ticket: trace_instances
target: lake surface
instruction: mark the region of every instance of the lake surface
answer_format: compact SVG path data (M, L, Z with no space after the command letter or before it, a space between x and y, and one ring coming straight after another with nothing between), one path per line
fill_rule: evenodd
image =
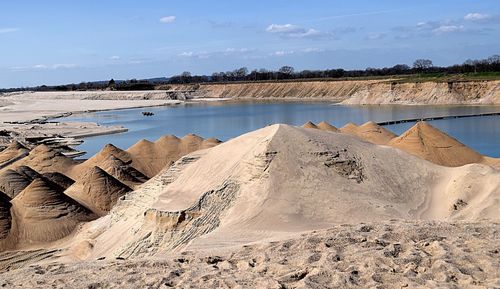
M450 115L464 115L491 112L500 112L500 106L426 106L376 105L350 106L338 105L326 102L210 102L208 103L190 103L174 106L108 111L76 115L61 119L61 121L83 121L94 122L104 125L122 125L130 130L125 133L86 138L84 143L78 147L88 153L85 157L91 156L97 152L107 143L112 143L121 148L126 149L141 139L147 139L153 141L166 134L172 134L181 137L189 133L194 133L203 137L215 137L224 141L250 131L258 129L270 124L283 123L294 125L301 125L310 120L316 123L326 121L337 127L341 127L349 122L360 124L370 120L377 122L402 119ZM489 116L430 121L431 124L485 155L500 157L500 116ZM385 126L395 133L400 134L413 125L413 123ZM154 116L143 116L142 111L153 111Z

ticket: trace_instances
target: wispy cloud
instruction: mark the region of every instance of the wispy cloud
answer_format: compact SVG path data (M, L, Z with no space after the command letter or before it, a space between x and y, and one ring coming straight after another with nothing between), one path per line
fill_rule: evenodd
M176 18L176 16L165 16L159 19L161 20L158 20L162 23L171 23L175 22Z
M215 57L238 56L242 56L246 58L252 53L256 51L256 49L246 48L226 48L225 50L215 51L207 52L209 51L201 51L197 52L189 51L185 51L178 54L176 55L179 57L183 58L187 58L206 59Z
M4 34L9 33L16 32L20 30L19 28L0 28L0 34Z
M296 52L292 50L291 51L281 50L277 51L276 51L270 54L273 56L279 56L279 57L293 54Z
M470 13L464 16L465 21L466 20L471 21L484 21L489 19L492 17L488 14L476 13Z
M112 60L120 60L120 56L114 55L112 56L110 56L109 59Z
M312 28L306 29L296 25L292 24L272 24L267 27L265 31L269 33L280 35L281 37L292 38L318 38L325 37L329 35L328 33L324 33Z
M15 71L21 71L40 70L52 70L65 69L69 69L77 67L77 65L75 64L54 64L50 65L42 64L35 64L37 65L27 66L21 66L11 67L10 70Z
M473 13L469 13L464 16L464 20L475 23L480 24L496 24L500 23L500 15L494 15L482 13L475 12Z
M463 32L465 31L465 27L462 25L440 25L440 26L432 30L432 32L438 35L450 33Z

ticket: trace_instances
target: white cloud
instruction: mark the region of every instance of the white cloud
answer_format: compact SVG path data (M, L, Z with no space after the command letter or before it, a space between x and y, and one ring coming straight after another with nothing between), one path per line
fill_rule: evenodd
M435 34L442 34L458 32L463 32L465 31L465 27L462 25L442 25L432 30Z
M267 27L265 31L269 33L277 34L285 37L292 38L317 38L328 35L312 28L308 29L302 28L296 25L290 24L272 24Z
M280 50L281 51L276 51L272 53L271 54L271 55L278 56L283 56L290 55L295 53L294 51L290 51Z
M160 22L163 23L172 23L176 20L176 16L166 16L161 18L160 17Z
M191 57L195 54L191 51L187 52L183 52L179 54L178 55L178 56L185 57Z
M19 28L0 28L0 34L4 34L9 33L16 32L20 30Z
M294 33L301 32L304 30L296 25L288 24L282 24L284 25L276 24L272 24L266 28L266 31L272 33Z
M114 55L112 56L110 56L109 59L112 60L119 60L120 58L120 56Z
M487 20L491 18L491 16L487 14L477 13L470 13L466 15L465 15L464 19L470 21L483 21Z
M307 49L303 49L302 52L309 53L320 52L324 52L325 50L326 49L316 48L305 48Z

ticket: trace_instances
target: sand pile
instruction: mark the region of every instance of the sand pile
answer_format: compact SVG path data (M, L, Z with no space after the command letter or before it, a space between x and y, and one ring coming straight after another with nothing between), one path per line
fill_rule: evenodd
M85 252L85 258L110 257L137 257L166 253L187 247L191 250L220 248L268 239L281 239L294 233L327 228L334 224L382 221L391 219L476 220L484 218L498 221L500 185L500 173L487 166L477 164L456 168L441 167L394 149L365 142L347 135L281 125L274 125L244 135L208 150L198 151L182 158L173 165L133 192L115 206L108 217L86 225L74 241L73 246L79 246L83 240L93 244L93 248Z
M46 173L42 174L42 177L47 180L57 185L63 190L65 190L71 186L75 181L72 179L63 174L56 172L52 172L50 173Z
M24 157L29 153L29 149L28 149L18 142L17 141L13 141L8 147L1 151L0 152L0 169L7 166L7 165Z
M332 125L327 122L323 121L321 122L317 125L314 123L310 121L301 126L304 128L318 129L326 131L338 132L339 131L336 127Z
M64 193L76 200L81 204L92 211L96 214L101 216L106 214L114 205L119 198L133 190L110 175L99 167L95 166L89 170L78 180L70 187Z
M0 191L4 192L7 195L11 198L13 198L19 194L23 190L32 182L31 178L23 174L9 168L0 174Z
M440 165L454 167L472 163L479 163L483 161L483 156L445 133L422 121L418 123L400 136L391 140L388 144L389 145L424 159Z
M175 136L171 135L164 136L153 142L142 140L137 143L128 149L127 152L132 156L132 162L131 166L135 168L149 177L153 177L164 168L170 165L181 157L197 150L209 148L217 145L221 142L215 138L204 139L193 134L189 134L180 139Z
M77 163L77 162L70 158L65 156L62 154L45 145L39 145L30 151L30 153L25 157L16 162L6 168L17 168L21 166L27 166L31 168L40 173L53 172L58 172L64 174L68 173Z
M112 155L104 161L99 164L99 167L115 178L122 182L131 187L135 187L147 181L149 178L131 166L120 159Z
M37 178L11 201L12 207L11 211L13 220L11 229L9 235L0 246L4 248L21 247L46 243L60 239L70 234L79 223L88 221L95 219L95 215L70 198L65 195L49 182L41 178Z
M97 166L102 169L115 178L131 187L134 187L143 183L149 179L148 177L131 166L132 160L132 156L127 152L118 148L111 144L107 144L102 150L92 157L81 164L74 167L71 172L71 176L80 176L87 174L87 172Z
M334 126L328 123L329 122L322 121L316 126L321 130L330 131L334 132L338 132L340 130Z
M389 141L397 136L393 133L386 129L371 121L370 121L360 126L357 126L351 123L346 124L345 126L340 129L341 132L359 137L363 140L376 144L387 144Z

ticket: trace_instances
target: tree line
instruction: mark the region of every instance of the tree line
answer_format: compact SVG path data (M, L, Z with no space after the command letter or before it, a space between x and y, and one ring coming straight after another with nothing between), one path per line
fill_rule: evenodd
M24 87L20 88L0 89L0 92L28 91L68 91L91 90L101 90L105 89L112 90L153 90L158 85L200 83L217 83L241 81L249 82L254 81L273 81L307 79L337 79L344 78L377 77L404 75L429 75L438 73L451 75L456 74L484 73L493 72L500 72L500 55L494 55L488 58L477 60L467 60L463 63L445 67L434 66L432 60L426 59L419 59L415 60L412 66L405 64L398 64L391 67L377 68L373 68L369 67L363 70L325 69L327 70L305 70L297 71L291 66L283 66L277 70L259 69L255 69L251 71L245 67L239 68L232 71L220 72L215 72L210 75L193 75L187 71L171 77L160 80L138 80L134 79L128 80L115 80L92 82L84 82L77 84L72 84L53 86Z
M463 63L445 67L434 66L432 60L426 59L419 59L415 60L412 67L406 64L398 64L391 67L377 68L373 68L369 67L364 70L350 70L338 69L316 70L308 70L296 71L292 66L284 66L277 70L257 69L250 71L245 67L225 72L216 72L209 76L205 75L193 75L189 72L184 72L169 79L169 83L176 84L188 83L221 82L246 81L261 81L305 79L332 79L345 78L368 77L376 77L402 75L425 74L433 74L437 73L450 74L480 73L489 72L500 72L500 55L494 55L485 59L477 60L468 60Z

